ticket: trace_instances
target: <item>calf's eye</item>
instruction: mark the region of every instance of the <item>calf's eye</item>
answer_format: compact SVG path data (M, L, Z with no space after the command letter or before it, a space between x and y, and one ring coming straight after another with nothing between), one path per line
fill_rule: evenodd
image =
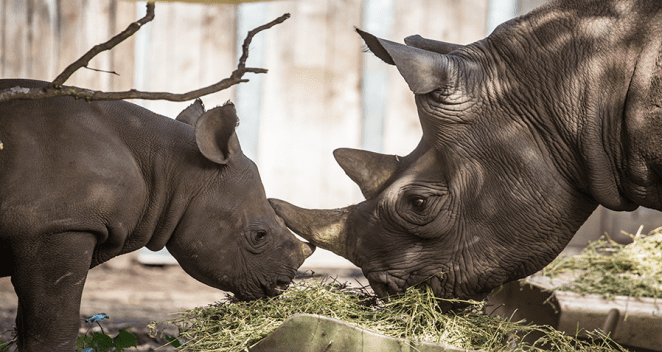
M266 239L267 235L267 232L263 230L259 230L255 232L254 239L254 243L257 244L258 244Z

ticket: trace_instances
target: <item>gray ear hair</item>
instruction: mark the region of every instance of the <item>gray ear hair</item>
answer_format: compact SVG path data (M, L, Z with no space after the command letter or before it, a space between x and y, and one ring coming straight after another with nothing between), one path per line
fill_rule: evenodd
M425 94L441 87L451 85L456 78L458 71L456 64L450 57L415 47L397 43L376 37L357 28L357 32L361 35L371 52L388 64L394 64L398 69L414 94Z
M205 111L204 105L201 99L197 98L194 103L189 106L181 112L176 118L176 120L186 123L192 126L195 126L198 119Z
M195 127L195 132L196 142L201 153L208 159L218 164L227 164L233 153L240 151L238 141L234 130L239 122L234 105L230 102L228 102L222 106L216 107L203 113L197 120Z

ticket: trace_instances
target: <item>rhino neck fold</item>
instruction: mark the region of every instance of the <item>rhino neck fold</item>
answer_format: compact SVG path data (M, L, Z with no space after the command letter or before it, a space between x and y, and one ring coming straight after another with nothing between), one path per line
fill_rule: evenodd
M142 145L134 150L136 157L139 161L148 192L145 209L141 220L136 230L137 237L141 243L149 249L155 251L163 249L181 220L194 190L202 188L196 181L206 181L197 177L195 170L203 170L203 164L208 163L196 148L193 128L187 125L164 117L154 129L155 136L153 136L149 145Z
M621 188L626 195L639 205L662 211L662 142L660 138L662 134L662 41L658 38L662 37L662 27L656 26L648 35L649 39L644 43L643 48L639 54L627 94L625 107L622 138L620 147L623 155L620 164L622 168L621 177L624 181ZM657 19L655 23L662 21L662 13L656 15Z
M555 165L569 187L593 198L597 203L614 210L633 210L641 203L642 184L650 183L651 177L638 176L646 173L651 174L649 164L637 159L636 150L629 155L627 150L645 134L635 135L632 126L641 115L631 113L642 108L636 104L642 100L638 95L649 92L651 71L659 52L659 29L633 36L631 24L652 22L645 18L649 13L636 9L621 16L628 16L628 20L612 17L597 18L580 7L568 12L540 8L503 25L485 40L480 42L495 63L508 62L507 66L494 64L496 77L487 82L509 82L508 86L491 88L532 127L534 136L541 138ZM644 123L647 135L654 126ZM564 26L548 25L554 20ZM527 41L520 38L534 38Z
M168 182L165 180L161 180L151 186L150 206L145 218L152 225L148 227L153 229L149 237L149 240L145 246L152 251L162 250L170 239L181 219L188 203L188 199L182 198L182 193L178 191L177 185L173 182ZM152 179L153 183L156 180Z
M607 79L596 79L595 89L606 93L598 94L592 103L599 108L597 113L588 116L579 141L579 147L585 157L589 182L590 192L600 204L610 209L620 211L630 211L642 206L662 210L662 187L660 183L662 176L662 146L660 140L662 130L660 101L662 101L662 64L660 60L662 53L662 29L652 29L637 39L634 49L614 49L613 60L625 60L621 85L602 83ZM658 14L656 22L662 21L662 14Z

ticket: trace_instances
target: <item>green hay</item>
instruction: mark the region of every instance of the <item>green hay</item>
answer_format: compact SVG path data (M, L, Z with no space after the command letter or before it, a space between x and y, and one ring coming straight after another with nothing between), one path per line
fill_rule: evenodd
M584 249L580 255L556 259L542 271L542 275L553 277L566 272L572 272L580 274L575 280L557 289L565 290L585 294L598 294L608 299L619 296L662 298L662 227L652 231L647 235L641 235L641 227L638 233L634 235L622 232L633 239L633 243L626 245L618 244L606 236L592 242Z
M326 278L295 282L285 293L278 297L250 302L225 302L181 312L172 322L180 328L180 338L187 342L180 349L192 351L243 351L265 337L291 315L299 313L319 314L342 320L356 326L392 337L442 343L468 349L491 351L627 351L597 332L589 341L581 341L547 326L527 325L498 317L491 317L484 312L484 303L469 301L469 308L453 313L441 313L437 305L438 300L429 288L409 289L405 294L383 301L361 289L350 289L334 280ZM533 344L523 342L524 337L532 333L544 335Z

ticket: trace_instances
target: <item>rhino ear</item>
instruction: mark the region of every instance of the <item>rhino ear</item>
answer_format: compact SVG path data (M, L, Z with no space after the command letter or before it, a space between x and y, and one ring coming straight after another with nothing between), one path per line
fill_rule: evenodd
M411 90L416 94L426 94L438 88L446 86L452 83L454 76L458 71L454 63L448 56L425 50L412 46L405 45L378 38L357 28L357 32L361 35L371 52L388 64L395 65L408 84Z
M363 150L345 148L337 149L333 152L335 159L348 176L358 185L362 193L366 199L371 199L377 196L398 169L400 159L394 155L381 154Z
M450 43L434 40L424 38L419 35L414 35L408 37L404 39L406 45L441 54L448 54L453 51L457 49L462 47L462 45Z
M222 106L214 108L201 114L197 120L195 126L195 130L196 142L201 153L208 159L218 164L227 164L232 154L240 151L239 143L235 131L238 122L238 118L233 104L229 102Z
M195 126L198 119L205 111L204 105L201 99L197 98L194 103L189 106L180 113L176 118L176 120L186 123L190 125Z

